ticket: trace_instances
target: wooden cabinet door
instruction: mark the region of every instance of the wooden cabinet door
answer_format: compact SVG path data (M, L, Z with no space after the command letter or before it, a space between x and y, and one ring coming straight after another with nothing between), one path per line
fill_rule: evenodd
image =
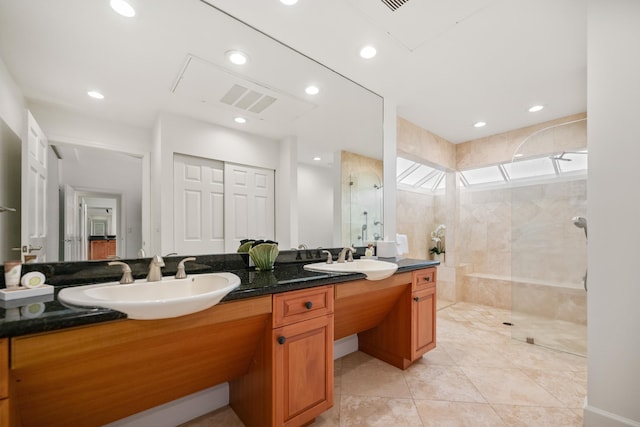
M412 315L412 360L416 360L429 350L435 348L436 340L436 288L433 286L426 289L414 292L412 295L411 317Z
M274 355L273 383L275 390L274 412L274 426L300 426L312 420L333 405L333 315L327 315L273 329Z

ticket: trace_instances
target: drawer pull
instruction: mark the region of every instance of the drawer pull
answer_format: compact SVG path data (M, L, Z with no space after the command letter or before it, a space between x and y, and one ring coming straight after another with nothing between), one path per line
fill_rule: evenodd
M425 279L426 282L430 282L430 276L427 276Z
M311 301L307 301L305 304L305 306L307 309L311 309L313 306L313 305Z
M414 301L417 302L421 301L420 300L420 298L418 297L414 297Z
M277 339L278 343L282 345L283 344L286 342L286 337L282 336L279 336Z

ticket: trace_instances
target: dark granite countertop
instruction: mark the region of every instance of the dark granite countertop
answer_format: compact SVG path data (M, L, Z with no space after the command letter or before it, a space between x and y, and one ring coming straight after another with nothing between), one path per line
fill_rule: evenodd
M80 284L99 283L119 280L120 270L103 262L77 262L73 263L27 264L23 265L23 273L30 271L41 271L47 278L47 283L54 286L54 294L0 302L0 337L12 337L128 318L125 314L114 310L101 308L74 308L63 305L57 298L58 292L63 288ZM225 297L222 301L228 301L361 279L365 275L357 273L323 273L304 270L303 265L321 260L312 256L302 260L298 251L287 251L282 257L284 262L277 262L273 271L265 272L255 271L240 254L198 256L196 261L187 264L187 274L199 274L220 271L232 272L241 278L241 285ZM398 273L439 265L438 261L387 258L383 260L398 263ZM133 270L134 278L139 279L145 277L149 259L126 260ZM177 263L184 257L165 258L166 267L162 270L166 277L175 274Z

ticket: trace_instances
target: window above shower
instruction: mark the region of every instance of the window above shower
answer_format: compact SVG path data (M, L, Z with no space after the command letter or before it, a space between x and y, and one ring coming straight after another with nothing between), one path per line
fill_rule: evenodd
M426 193L433 192L444 191L445 187L445 172L433 167L401 157L397 157L397 163L396 167L397 173L397 185L399 189Z
M496 186L512 184L524 184L548 181L557 179L578 178L586 176L588 161L588 151L583 149L578 151L565 151L543 156L526 158L517 156L513 161L490 166L460 171L460 180L463 186L467 188L489 186Z

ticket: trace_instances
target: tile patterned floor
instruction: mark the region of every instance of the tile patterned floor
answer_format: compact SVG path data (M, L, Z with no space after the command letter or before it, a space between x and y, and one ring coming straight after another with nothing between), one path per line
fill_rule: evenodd
M504 426L559 427L582 426L582 407L586 391L587 366L585 357L555 351L511 339L509 327L501 323L510 320L510 311L466 303L456 303L438 311L438 346L404 372L360 352L353 353L335 361L335 406L313 422L314 427L465 426ZM190 427L243 427L242 423L230 408L221 409L183 425Z

